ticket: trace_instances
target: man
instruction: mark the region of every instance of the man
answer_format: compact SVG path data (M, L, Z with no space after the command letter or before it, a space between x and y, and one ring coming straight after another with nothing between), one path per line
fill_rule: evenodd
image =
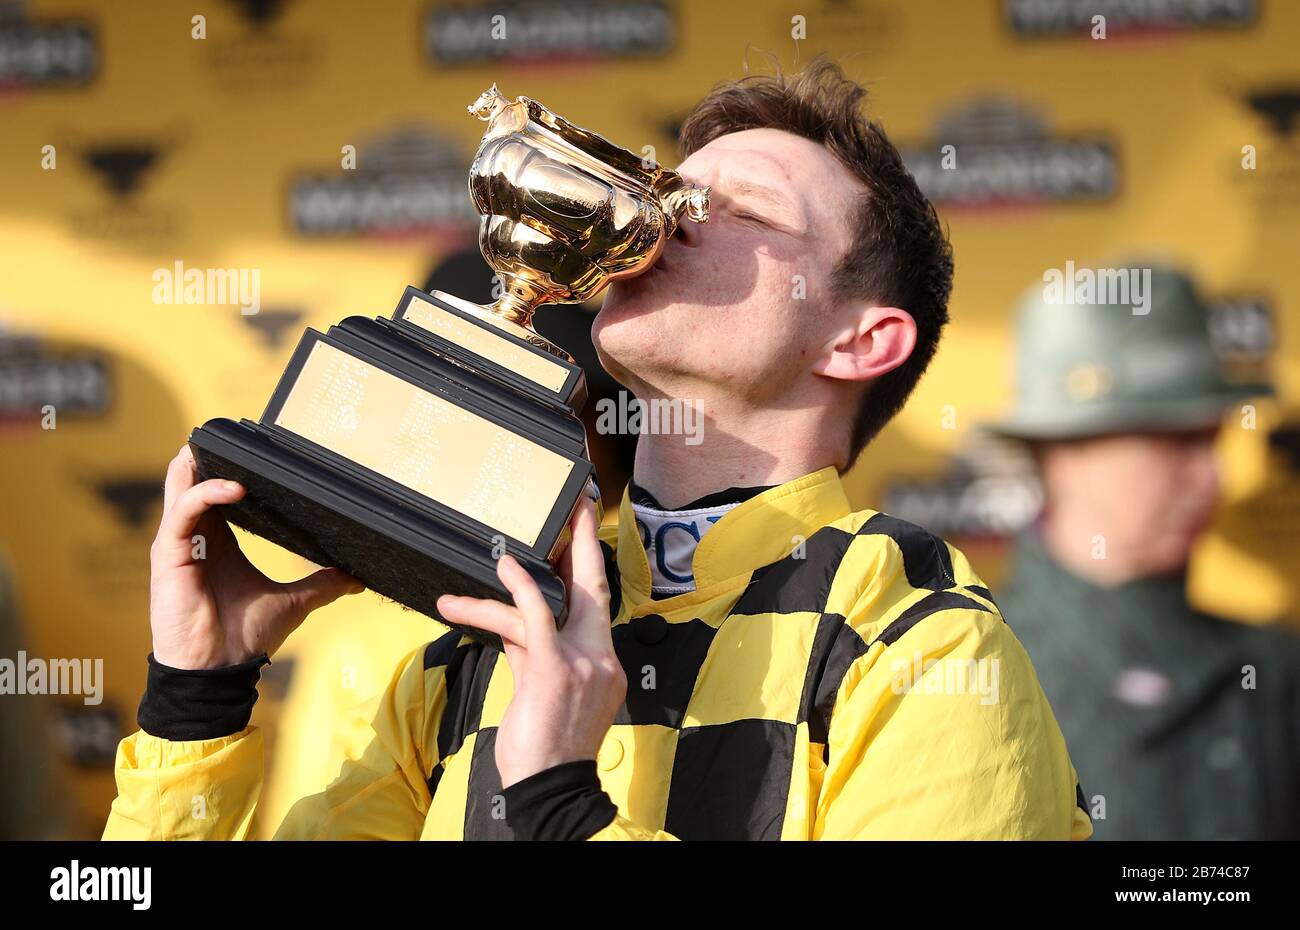
M684 124L682 175L714 192L709 224L681 229L652 271L612 285L593 331L602 362L640 400L699 404L706 418L702 444L678 435L643 433L617 523L598 541L594 508L583 503L563 566L571 609L560 633L534 585L508 555L498 567L515 605L443 597L438 609L456 628L406 660L373 719L374 740L346 764L328 790L297 803L278 833L283 837L623 839L952 837L1085 838L1091 830L1065 744L1024 652L963 556L916 526L849 506L839 475L902 404L933 355L946 314L952 258L936 217L880 128L859 114L864 90L821 59L793 78L753 76L714 88ZM195 486L192 461L183 452L168 469L167 510L154 549L153 654L138 732L122 743L109 837L242 837L253 811L263 762L260 736L247 723L260 665L309 610L359 586L331 570L283 587L260 577L226 536L204 565L189 556L193 532L226 533L208 507L238 498L243 489L212 480ZM485 646L464 631L497 632L505 651ZM193 795L209 796L204 822L190 816Z
M1038 288L1023 306L1019 337L1019 375L1015 411L997 431L1032 442L1047 502L1039 524L1018 539L1011 588L999 597L1005 615L1032 656L1087 787L1097 838L1121 839L1300 838L1300 651L1293 637L1207 615L1186 603L1186 571L1193 544L1210 520L1219 490L1212 448L1223 415L1244 401L1245 393L1222 381L1210 349L1205 311L1187 275L1158 266L1151 270L1148 305L1049 303Z

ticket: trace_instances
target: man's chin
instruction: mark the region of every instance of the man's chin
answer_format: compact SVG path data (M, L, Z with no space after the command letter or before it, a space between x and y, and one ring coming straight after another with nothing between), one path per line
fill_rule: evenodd
M658 308L658 300L650 291L638 283L639 279L623 279L609 284L603 304L595 319L595 327L603 327L619 324L640 318Z
M634 371L639 371L656 354L665 334L661 331L664 321L656 312L661 309L657 297L637 288L634 281L623 280L611 285L604 303L593 321L592 340L602 365L611 376L626 386Z
M654 300L651 289L647 285L645 274L632 278L623 278L611 282L607 289L603 309L609 308L620 314L645 312Z

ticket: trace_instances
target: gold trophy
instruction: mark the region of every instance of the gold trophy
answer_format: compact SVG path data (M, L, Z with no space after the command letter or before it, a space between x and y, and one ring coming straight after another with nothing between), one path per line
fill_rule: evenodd
M446 593L511 600L496 576L496 558L508 551L532 574L560 623L564 623L567 598L553 566L567 542L567 526L582 494L595 494L580 412L586 400L585 377L570 355L533 331L530 318L540 304L585 302L615 279L642 273L652 265L683 216L700 223L708 219L709 190L690 185L677 174L568 122L526 96L510 101L493 86L468 109L488 125L470 171L469 192L480 214L480 250L500 281L500 298L486 307L443 292L407 288L391 318L348 317L324 333L307 328L259 421L211 419L189 437L201 477L239 480L249 491L241 502L223 507L227 520L322 565L340 567L385 596L437 619L436 599Z

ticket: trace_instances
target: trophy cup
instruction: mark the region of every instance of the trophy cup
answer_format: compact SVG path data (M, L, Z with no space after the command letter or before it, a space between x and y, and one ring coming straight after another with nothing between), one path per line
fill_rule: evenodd
M469 192L481 217L478 243L503 288L500 298L486 307L446 293L407 288L391 318L348 317L325 332L307 328L259 421L212 419L189 436L201 479L217 477L239 481L248 491L240 502L220 508L225 519L321 565L340 567L384 596L437 619L436 600L443 593L511 600L496 574L496 559L508 550L533 577L561 625L566 617L566 596L554 566L567 543L568 524L581 496L596 491L579 413L586 400L585 375L570 355L533 331L530 318L541 303L579 303L599 293L612 280L647 271L684 215L697 222L708 221L708 188L693 187L677 174L569 123L529 98L506 99L494 85L467 109L488 125L470 171Z

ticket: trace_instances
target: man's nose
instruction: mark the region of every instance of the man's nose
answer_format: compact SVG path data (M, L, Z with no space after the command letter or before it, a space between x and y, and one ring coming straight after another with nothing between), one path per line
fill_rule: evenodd
M701 225L683 216L678 222L673 238L682 244L689 247L696 247L701 243Z

